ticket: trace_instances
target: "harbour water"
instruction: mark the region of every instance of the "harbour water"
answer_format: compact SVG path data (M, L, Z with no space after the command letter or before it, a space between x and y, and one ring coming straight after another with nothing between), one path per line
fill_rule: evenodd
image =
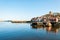
M4 22L0 22L0 40L60 40L60 28L58 26L57 28L55 27L52 28L48 27L42 27L34 28L34 27L29 24L31 23L16 23Z

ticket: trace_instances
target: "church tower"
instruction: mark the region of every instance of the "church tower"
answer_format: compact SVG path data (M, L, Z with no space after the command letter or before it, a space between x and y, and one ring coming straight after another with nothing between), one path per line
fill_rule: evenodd
M49 15L53 15L53 12L51 11L50 10Z

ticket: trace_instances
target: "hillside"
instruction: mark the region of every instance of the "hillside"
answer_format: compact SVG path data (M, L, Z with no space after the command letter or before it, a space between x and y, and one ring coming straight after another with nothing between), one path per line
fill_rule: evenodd
M31 21L34 20L40 20L44 18L44 17L49 18L51 16L57 17L60 21L60 13L56 12L54 12L54 13L50 11L48 14L43 15L39 17L35 17L31 19Z

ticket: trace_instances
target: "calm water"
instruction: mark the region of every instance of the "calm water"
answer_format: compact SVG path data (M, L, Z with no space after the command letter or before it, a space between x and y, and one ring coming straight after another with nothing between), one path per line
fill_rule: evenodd
M0 22L0 40L60 40L60 28L58 26L57 28L53 27L54 28L48 27L39 27L38 25L38 28L36 28L32 26L31 27L29 23L18 23L20 24L12 23L4 22Z

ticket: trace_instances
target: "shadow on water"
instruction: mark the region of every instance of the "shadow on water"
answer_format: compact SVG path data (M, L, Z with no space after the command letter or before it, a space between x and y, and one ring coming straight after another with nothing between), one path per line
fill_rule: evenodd
M48 27L50 26L46 26L38 25L31 25L33 29L36 29L45 28L47 32L52 32L57 33L60 27L60 24L55 24L55 25Z

